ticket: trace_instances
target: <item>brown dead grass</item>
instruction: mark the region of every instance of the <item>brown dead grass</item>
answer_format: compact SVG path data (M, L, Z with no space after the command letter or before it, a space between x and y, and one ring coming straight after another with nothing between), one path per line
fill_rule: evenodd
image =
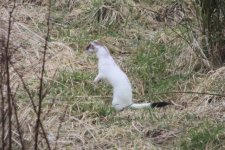
M34 7L30 7L18 6L15 12L15 20L20 20L14 22L12 28L12 34L11 38L12 44L15 49L15 53L12 55L13 65L22 75L25 80L29 83L39 79L40 72L43 53L43 48L45 39L44 38L44 33L37 26L38 23L44 23L45 19L45 7L39 7L42 9L40 10ZM58 70L67 70L83 69L88 68L83 64L86 62L84 58L80 62L79 58L80 53L76 50L74 50L64 43L59 41L57 42L49 42L49 45L46 58L46 64L45 69L48 70L46 75L46 79L51 79ZM8 25L7 16L8 18L7 9L1 8L0 14L2 15L1 22L1 30L4 35L7 36L7 23ZM19 82L20 79L17 77L12 81ZM14 71L12 77L16 76ZM27 17L31 18L27 21ZM33 11L37 13L30 13ZM32 10L36 9L37 11Z
M224 105L225 96L221 97L221 96L202 94L182 94L181 99L180 97L180 102L186 103L188 106L188 110L195 113L199 116L201 117L210 116L216 119L218 119L223 120L224 116L224 111L225 111L224 107L225 103ZM199 83L193 87L193 92L207 93L224 95L224 90L225 86L224 82L225 78L225 68L221 67L214 71L209 72L207 75L197 79L195 80Z

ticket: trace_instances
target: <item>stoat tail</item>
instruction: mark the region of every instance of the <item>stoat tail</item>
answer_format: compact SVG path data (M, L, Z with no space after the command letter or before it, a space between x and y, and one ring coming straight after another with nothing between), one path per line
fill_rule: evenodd
M130 105L130 108L134 109L149 108L163 107L169 105L173 104L169 102L156 102L154 103L143 103L137 104L139 103L132 103L134 104Z

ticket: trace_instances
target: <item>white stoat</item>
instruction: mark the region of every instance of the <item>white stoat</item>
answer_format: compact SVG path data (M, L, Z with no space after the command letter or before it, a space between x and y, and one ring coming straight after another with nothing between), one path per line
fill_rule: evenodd
M113 96L112 107L119 111L124 109L127 108L132 108L137 109L141 108L162 107L167 105L171 103L166 102L150 103L144 103L136 104L138 103L133 103L132 98L132 89L131 84L127 76L120 68L115 62L110 54L109 50L103 45L100 42L94 41L87 46L86 51L94 53L96 53L98 60L98 74L94 80L94 84L98 82L102 79L107 80L113 87Z

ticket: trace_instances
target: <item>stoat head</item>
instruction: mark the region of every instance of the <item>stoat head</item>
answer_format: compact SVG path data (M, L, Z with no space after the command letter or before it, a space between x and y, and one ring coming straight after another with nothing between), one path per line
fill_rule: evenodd
M88 52L92 53L97 52L97 47L95 43L96 42L90 42L88 46L87 46L85 50Z
M110 55L108 50L106 46L105 46L101 43L97 41L92 41L92 43L91 41L87 47L86 46L86 51L92 53L96 53L98 57L104 57Z

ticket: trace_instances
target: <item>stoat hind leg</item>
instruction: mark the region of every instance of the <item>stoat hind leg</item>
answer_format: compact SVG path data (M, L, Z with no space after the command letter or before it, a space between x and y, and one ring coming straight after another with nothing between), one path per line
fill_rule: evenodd
M118 104L115 104L111 106L117 111L121 111L124 110L124 107Z

